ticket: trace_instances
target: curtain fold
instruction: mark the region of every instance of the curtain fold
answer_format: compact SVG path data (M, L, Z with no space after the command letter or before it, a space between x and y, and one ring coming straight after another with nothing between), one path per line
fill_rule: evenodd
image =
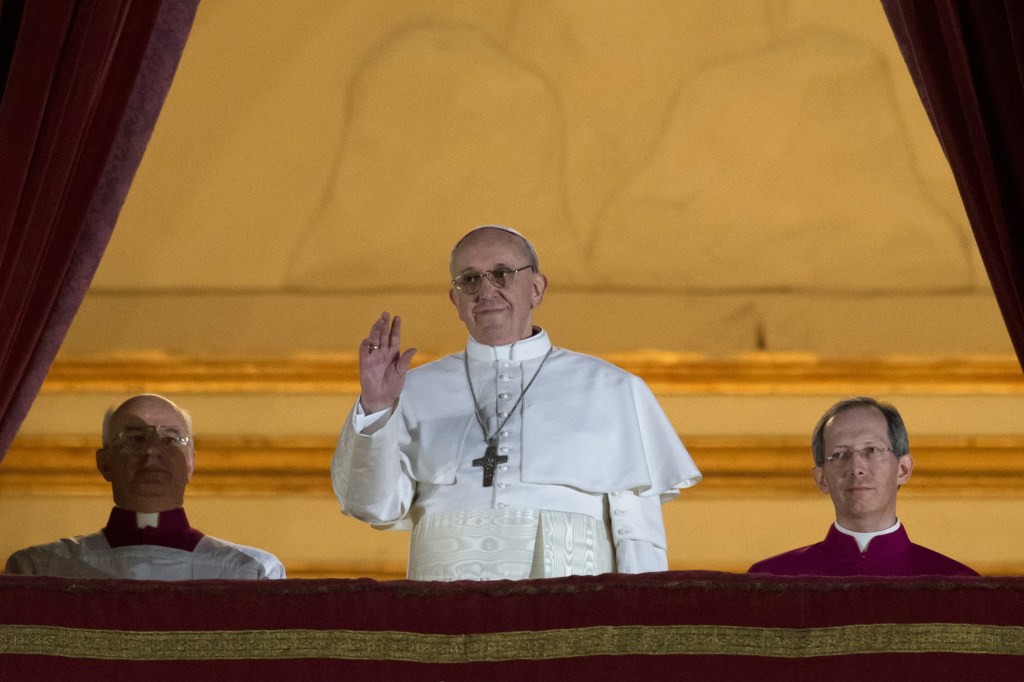
M883 0L882 4L911 75L955 177L984 264L1019 361L1024 368L1024 174L1024 4L1016 0Z
M27 0L23 3L7 1L0 5L0 24L15 36L0 105L0 321L0 461L5 454L40 387L90 283L111 234L176 69L198 5L198 0Z

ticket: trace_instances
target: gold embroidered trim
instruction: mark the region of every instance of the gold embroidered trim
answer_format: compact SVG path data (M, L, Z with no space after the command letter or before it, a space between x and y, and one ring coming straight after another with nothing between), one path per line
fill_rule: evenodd
M16 625L0 625L0 654L46 655L72 658L120 660L339 659L397 661L424 663L456 663L554 659L607 655L733 655L778 658L802 658L858 654L895 653L1024 654L1024 627L945 623L920 624L869 624L803 629L697 625L599 627L450 635L389 631L317 630L176 631L128 631Z

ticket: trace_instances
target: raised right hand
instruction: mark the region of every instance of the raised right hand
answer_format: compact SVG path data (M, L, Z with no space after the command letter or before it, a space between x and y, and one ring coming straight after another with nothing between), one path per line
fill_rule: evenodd
M416 349L400 350L400 336L401 320L396 315L389 326L389 313L385 311L373 325L367 338L360 344L359 359L361 393L360 400L364 413L371 414L388 408L397 400L404 386L405 377Z

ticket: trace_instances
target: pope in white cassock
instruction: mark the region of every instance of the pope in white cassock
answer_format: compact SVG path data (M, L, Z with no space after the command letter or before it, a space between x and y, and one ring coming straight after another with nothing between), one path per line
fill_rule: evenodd
M400 318L383 313L359 348L361 396L345 422L332 462L333 487L345 513L380 528L412 529L408 577L415 580L516 579L668 570L662 505L702 477L649 388L639 378L601 360L552 346L546 331L532 325L532 311L541 304L547 285L533 246L514 229L491 225L473 229L456 244L451 255L451 299L469 332L466 351L408 370L416 349L400 350Z

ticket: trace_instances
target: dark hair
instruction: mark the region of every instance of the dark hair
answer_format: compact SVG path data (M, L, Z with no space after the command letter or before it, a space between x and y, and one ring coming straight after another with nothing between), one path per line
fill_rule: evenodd
M811 447L815 466L819 467L823 466L825 455L824 428L828 421L837 415L847 410L858 407L872 407L879 410L887 421L889 439L897 459L909 453L909 437L902 418L898 411L893 405L879 401L870 397L859 396L851 398L835 403L818 421L812 434Z

